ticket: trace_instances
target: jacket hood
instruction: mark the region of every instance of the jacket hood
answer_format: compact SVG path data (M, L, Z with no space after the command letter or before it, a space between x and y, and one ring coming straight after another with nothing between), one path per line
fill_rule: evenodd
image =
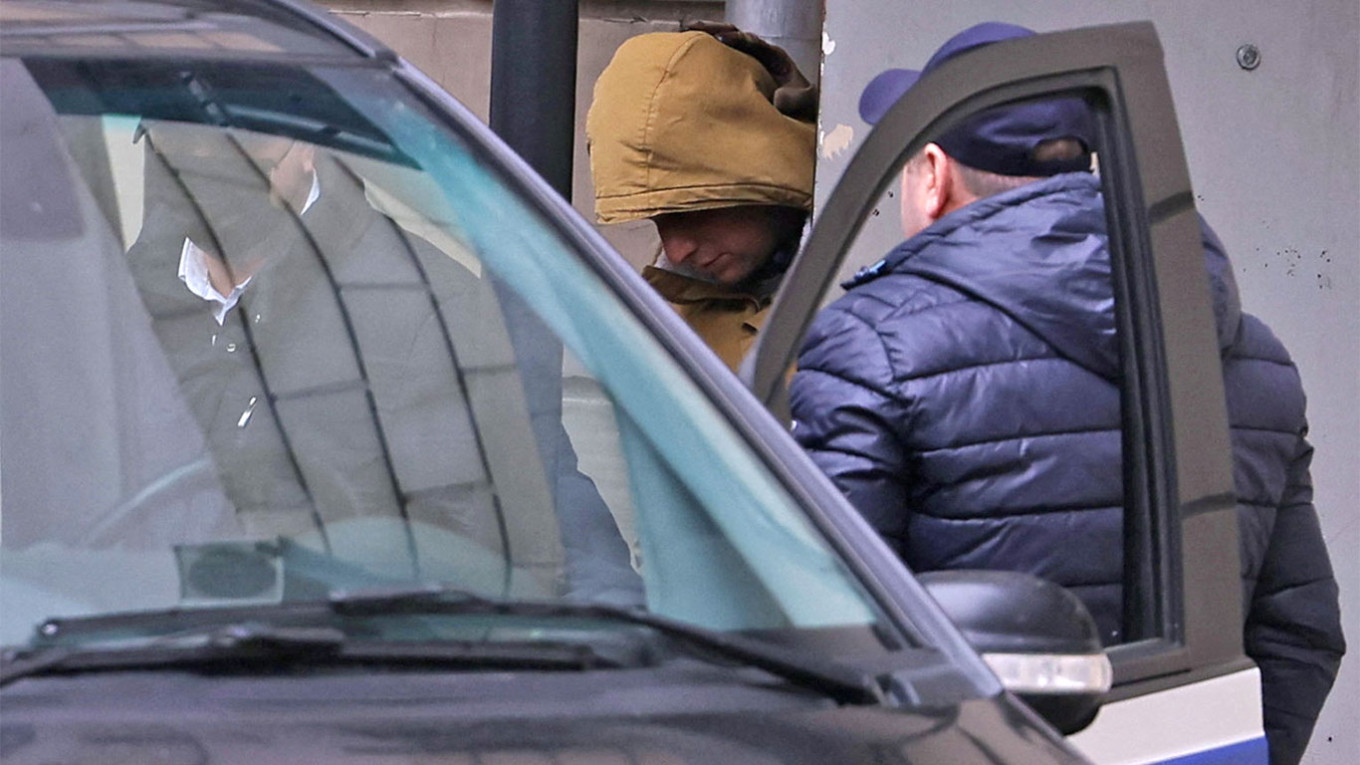
M722 43L708 33L654 33L631 38L620 47L596 83L586 126L598 222L616 223L670 213L748 204L778 205L811 209L815 144L815 125L782 115L771 102L777 83L757 60Z
M980 200L943 217L856 277L855 283L885 272L909 273L946 284L997 307L1054 347L1061 355L1108 379L1117 379L1120 369L1110 260L1099 180L1087 173L1064 174Z
M1059 353L1095 373L1115 381L1120 373L1112 274L1104 207L1098 178L1084 172L1057 176L981 200L945 216L846 283L847 288L887 272L915 274L953 287L993 305L1053 346ZM1220 348L1226 352L1237 339L1242 317L1238 291L1221 241L1201 216L1200 225Z

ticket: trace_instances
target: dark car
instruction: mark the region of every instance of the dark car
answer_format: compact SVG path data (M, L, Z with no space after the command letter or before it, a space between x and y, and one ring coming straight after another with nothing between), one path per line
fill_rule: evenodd
M1110 682L1110 663L1079 603L1055 586L1004 574L937 578L932 590L989 658L985 661L766 411L594 232L459 104L381 45L308 6L289 2L3 2L0 200L0 494L2 498L0 752L7 762L914 762L1075 762L1084 757L1055 731L1083 728Z

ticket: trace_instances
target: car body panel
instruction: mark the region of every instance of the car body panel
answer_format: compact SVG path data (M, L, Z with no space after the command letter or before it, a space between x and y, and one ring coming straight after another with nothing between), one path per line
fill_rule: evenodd
M468 674L351 672L276 677L202 676L169 672L114 673L23 682L5 690L3 724L6 762L78 761L116 750L128 761L254 763L331 762L400 763L507 762L678 763L996 763L1075 762L1081 759L1035 731L1029 712L1012 699L971 700L953 707L908 710L877 707L833 707L805 694L780 690L755 679L741 685L711 669L675 668L664 671L620 671L574 675L502 672Z
M1265 763L1268 759L1266 744L1260 728L1261 700L1259 671L1254 668L1104 704L1095 724L1068 740L1095 762L1156 763ZM1149 729L1158 731L1156 736L1146 735Z

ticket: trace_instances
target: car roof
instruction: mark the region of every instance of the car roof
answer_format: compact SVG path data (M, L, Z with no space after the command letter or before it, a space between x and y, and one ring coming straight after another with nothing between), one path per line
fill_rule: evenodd
M355 57L395 59L395 54L370 37L330 18L327 13L308 4L282 0L0 0L0 38L5 56L26 55L98 57L247 58L341 58L353 61Z

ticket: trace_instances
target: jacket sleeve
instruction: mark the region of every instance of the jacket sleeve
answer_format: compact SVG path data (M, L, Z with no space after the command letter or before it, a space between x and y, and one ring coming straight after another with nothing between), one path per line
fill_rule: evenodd
M568 597L632 607L645 605L643 581L630 565L630 552L613 516L592 479L579 470L576 452L564 427L558 423L555 499L567 574Z
M909 468L898 435L903 407L891 392L892 372L885 349L876 332L863 320L847 312L828 309L815 320L799 357L799 367L789 388L794 437L865 518L900 556L904 548L907 523L906 488Z
M1289 467L1288 484L1276 517L1263 564L1248 610L1244 635L1246 652L1260 667L1264 705L1264 722L1272 764L1298 762L1302 757L1318 715L1336 677L1345 646L1339 615L1338 590L1312 499L1310 464L1313 450L1301 433L1295 456Z

